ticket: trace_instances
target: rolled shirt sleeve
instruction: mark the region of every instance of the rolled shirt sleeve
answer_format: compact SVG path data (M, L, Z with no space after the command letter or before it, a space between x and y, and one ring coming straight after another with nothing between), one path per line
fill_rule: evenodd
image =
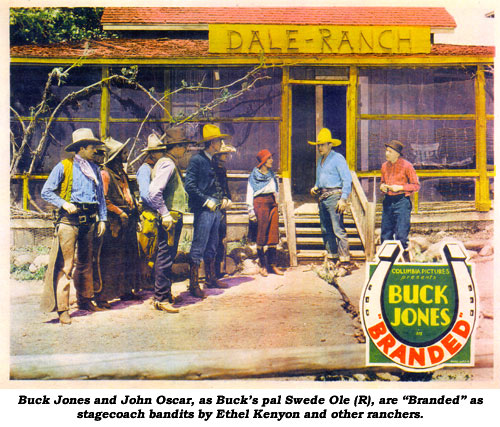
M62 163L58 163L51 172L41 191L41 197L46 201L52 204L58 208L61 208L65 202L56 192L59 190L59 187L64 177L64 167Z

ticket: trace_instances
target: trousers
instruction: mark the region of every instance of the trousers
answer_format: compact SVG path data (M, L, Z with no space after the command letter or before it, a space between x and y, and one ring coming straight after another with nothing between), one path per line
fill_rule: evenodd
M219 228L222 217L221 211L217 209L217 210L213 212L207 209L202 209L202 210L194 213L193 232L193 238L190 253L190 257L193 263L199 266L202 260L209 262L215 258L217 251L217 247L219 240Z
M393 196L388 196L386 195L383 202L383 207L381 225L381 242L388 240L399 240L405 250L408 248L408 237L410 229L410 225L412 205L409 197Z
M346 231L344 226L343 215L336 211L336 206L341 197L341 191L333 194L319 202L319 211L322 234L323 239L327 252L335 258L339 257L340 261L349 261L350 259L349 245Z

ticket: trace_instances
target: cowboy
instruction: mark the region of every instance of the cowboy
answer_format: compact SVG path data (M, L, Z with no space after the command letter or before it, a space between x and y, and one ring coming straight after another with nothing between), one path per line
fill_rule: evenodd
M351 191L352 178L345 158L339 153L335 152L332 148L341 145L341 140L332 138L330 129L322 128L319 133L316 141L308 141L309 144L317 146L320 156L317 163L315 185L311 190L311 194L318 197L320 221L323 239L326 249L328 258L339 268L343 267L347 272L351 266L350 261L349 243L343 221L343 215L348 205L347 200Z
M177 163L185 155L187 146L194 143L186 137L183 128L176 127L167 130L164 144L154 135L150 136L149 140L156 140L157 149L163 146L163 156L155 163L152 173L152 178L148 195L149 203L157 212L161 219L158 231L158 248L154 268L154 286L153 307L158 310L164 311L168 313L178 313L178 309L173 307L176 301L172 294L172 266L176 255L183 224L183 214L188 211L187 196L182 182L181 173Z
M229 200L225 207L225 210L221 210L222 214L219 230L219 237L215 260L215 272L216 278L222 278L225 273L224 268L226 256L226 249L225 240L227 233L227 211L232 207L231 196L228 183L227 174L226 163L232 153L236 152L235 148L222 142L220 149L213 155L213 163L216 174L221 185L228 196Z
M104 141L107 151L107 155L101 173L108 214L109 227L104 236L99 261L103 284L101 292L96 296L97 306L108 309L112 306L107 302L119 297L122 301L141 300L140 296L134 293L139 281L138 274L138 261L137 226L138 214L134 199L131 192L127 175L122 164L127 162L128 152L126 148L127 142L122 143L110 137Z
M136 176L139 192L140 230L138 233L138 238L140 258L141 281L145 287L150 287L154 280L152 277L155 257L157 249L158 223L156 210L151 205L149 201L149 188L151 181L151 177L154 165L160 158L164 157L166 147L162 142L155 134L151 134L148 138L147 147L141 151L146 156L144 162L137 171Z
M97 221L97 235L102 237L106 228L107 213L101 177L98 167L92 162L97 146L103 144L99 139L95 138L91 129L83 128L73 131L72 142L65 148L65 152L76 153L74 157L63 160L54 167L41 191L42 198L59 209L55 227L55 234L50 255L50 262L45 276L41 307L47 311L57 311L61 324L70 324L69 305L70 283L73 279L79 309L93 312L102 310L92 302L94 295L92 256L94 235Z
M199 267L203 259L205 267L206 286L210 288L227 288L226 284L216 279L215 271L215 258L217 250L219 229L223 211L231 204L230 196L223 187L213 167L212 159L215 153L220 150L224 138L230 138L228 134L222 134L217 126L210 124L203 126L203 138L204 150L191 157L186 171L185 186L189 196L189 206L194 215L194 224L193 239L190 252L190 281L189 288L192 295L202 299L205 295L199 286Z
M381 168L381 182L380 189L385 195L383 203L382 219L381 224L381 240L382 244L386 240L399 240L404 248L403 259L408 262L410 261L408 250L408 236L410 228L411 211L412 207L410 196L420 188L419 180L414 168L411 163L401 157L404 146L400 141L393 140L385 144L385 155L386 159Z

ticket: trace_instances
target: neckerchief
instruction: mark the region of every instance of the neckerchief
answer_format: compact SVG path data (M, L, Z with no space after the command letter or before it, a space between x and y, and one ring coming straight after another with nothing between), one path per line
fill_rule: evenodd
M83 174L88 178L95 182L96 186L98 186L99 182L95 173L89 162L81 157L77 154L74 156L74 160L78 165Z
M268 171L268 174L263 174L256 166L250 175L249 182L254 192L258 191L263 188L264 188L273 178L276 184L276 189L278 188L278 184L275 176L273 171Z

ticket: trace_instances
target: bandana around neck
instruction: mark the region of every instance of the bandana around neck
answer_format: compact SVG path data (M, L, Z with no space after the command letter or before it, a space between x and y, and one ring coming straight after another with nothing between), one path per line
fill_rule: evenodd
M76 154L74 158L74 160L78 165L83 174L88 178L95 182L96 186L99 184L97 177L89 162L81 157L77 154Z
M278 188L276 177L272 171L268 171L268 174L263 174L256 166L252 172L249 179L250 184L252 188L255 192L265 187L270 181L274 179L276 183L276 188Z

